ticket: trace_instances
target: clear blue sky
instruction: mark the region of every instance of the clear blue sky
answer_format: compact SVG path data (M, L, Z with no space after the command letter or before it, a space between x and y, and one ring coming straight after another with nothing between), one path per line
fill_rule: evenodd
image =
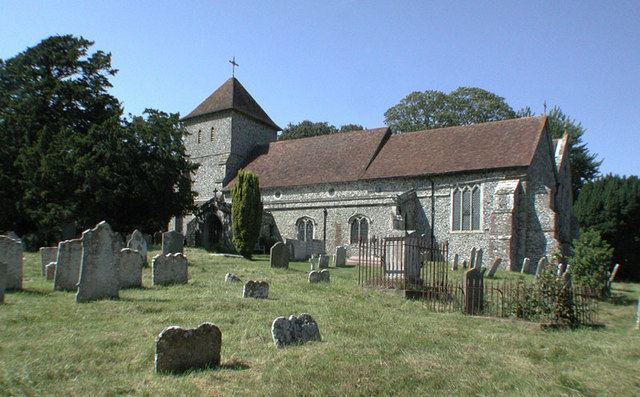
M369 128L383 126L383 113L411 91L433 89L448 92L460 86L477 86L503 96L515 110L528 105L539 114L545 100L549 106L558 105L587 129L584 139L590 150L605 160L600 171L631 175L640 175L639 119L640 113L640 1L547 1L462 2L392 1L387 2L325 1L75 1L0 1L0 58L7 59L52 34L76 34L95 41L95 48L113 53L113 65L119 70L112 93L124 103L126 111L138 115L146 106L185 115L231 75L228 59L235 55L240 66L235 75L280 127L306 119L336 124L357 123Z

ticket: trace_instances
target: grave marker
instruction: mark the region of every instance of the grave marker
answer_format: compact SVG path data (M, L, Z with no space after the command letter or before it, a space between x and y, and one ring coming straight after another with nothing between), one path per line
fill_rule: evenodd
M174 253L165 255L157 254L152 260L152 285L188 284L188 261L186 257L180 253Z
M58 250L56 261L56 270L54 278L54 290L71 291L77 290L82 259L82 239L73 239L60 242L58 245Z
M124 248L120 252L118 271L118 275L120 284L120 288L138 288L142 286L142 269L145 263L145 259L139 251L128 248Z
M312 341L322 341L317 323L309 314L303 313L298 317L291 315L288 319L284 317L278 317L273 321L271 330L274 343L279 349L290 345L297 345Z
M22 289L23 275L23 249L22 242L7 236L0 236L0 261L6 264L5 290L18 290Z
M116 250L119 245L111 228L107 222L102 221L94 228L83 232L82 237L82 255L76 300L79 303L100 299L117 299L119 295L118 267Z
M269 288L269 283L262 281L256 281L250 280L244 285L243 292L243 298L247 298L266 299L268 298Z
M183 253L184 243L184 236L180 232L174 231L170 231L168 232L162 233L162 255L177 253Z
M273 268L283 268L287 269L289 265L289 249L286 244L281 242L277 242L271 247L270 252L270 266Z
M222 335L220 330L216 325L209 323L205 323L194 329L185 329L175 326L167 328L160 333L156 339L155 368L156 372L161 373L178 373L193 369L199 369L217 367L220 365L221 348L221 339Z

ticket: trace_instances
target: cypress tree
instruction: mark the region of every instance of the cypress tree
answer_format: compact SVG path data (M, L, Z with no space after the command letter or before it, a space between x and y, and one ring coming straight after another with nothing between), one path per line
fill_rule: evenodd
M232 240L237 252L246 258L250 259L254 248L259 236L262 218L263 207L260 194L259 184L259 180L257 175L249 171L241 169L238 174L236 182L231 192L232 200Z

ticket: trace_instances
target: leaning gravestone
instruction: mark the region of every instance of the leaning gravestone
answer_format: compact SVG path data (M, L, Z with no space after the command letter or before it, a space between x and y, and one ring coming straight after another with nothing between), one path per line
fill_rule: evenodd
M184 236L180 232L174 231L170 231L168 232L162 233L162 255L177 253L183 253L184 243Z
M541 258L540 259L537 266L535 274L537 278L545 269L549 264L548 260L546 256L545 256Z
M476 249L475 247L471 249L470 264L470 268L475 268L476 254Z
M174 254L160 255L156 255L152 260L152 285L158 285L184 284L188 283L188 259L180 253L172 253Z
M3 262L0 262L0 304L5 302L4 301L4 294L6 281L6 277L7 271L6 273L7 268L7 264Z
M475 268L480 269L482 268L483 256L483 251L482 249L478 249L476 252L476 257L474 265Z
M156 372L161 373L178 373L193 369L199 369L217 367L220 365L221 348L221 331L216 325L209 323L205 323L194 329L185 329L175 326L167 328L160 333L156 339L155 368Z
M321 254L320 254L318 258L318 268L321 269L327 269L329 266L329 259L327 255Z
M317 323L309 314L303 313L298 317L291 315L288 319L284 317L277 317L272 324L272 337L275 344L279 349L289 345L296 345L305 343L311 341L322 341Z
M147 242L143 234L137 229L135 229L127 243L127 248L137 251L143 256L144 262L146 265L147 261L148 247Z
M71 291L76 290L79 278L80 269L82 258L82 239L73 239L60 242L58 245L58 250L56 261L56 270L54 278L54 290Z
M273 268L288 268L289 264L289 249L286 244L281 242L277 242L271 247L270 252L270 266Z
M51 281L54 280L56 269L56 262L51 262L45 267L46 279L47 280Z
M225 282L232 282L230 283L237 282L241 282L241 279L236 275L232 273L227 273L225 276Z
M115 236L111 228L107 222L102 221L93 229L84 231L82 235L82 255L76 300L79 303L100 299L117 299L119 296L118 261L116 250L120 245L117 241Z
M128 248L125 248L120 251L118 271L118 275L120 284L120 288L138 288L142 286L142 271L145 261L143 256L139 251Z
M330 280L330 274L328 269L324 269L320 271L314 270L309 273L308 278L309 283L329 282Z
M333 259L335 268L336 267L342 267L346 266L347 251L346 247L342 246L337 246L336 249L335 254Z
M18 290L22 289L23 269L23 249L22 242L19 240L13 239L7 236L0 236L0 262L6 263L7 267L6 272L5 290Z
M457 254L454 255L454 260L451 269L453 271L457 271L458 267L459 255Z
M521 270L521 273L524 274L529 273L530 263L530 259L528 258L524 258Z
M494 277L494 276L502 261L502 258L496 258L493 263L487 274L487 277L491 278Z
M41 247L39 250L41 258L41 266L42 276L46 276L45 268L47 264L52 262L56 262L57 252L58 247Z
M268 298L269 288L269 283L262 281L256 281L250 280L244 285L243 292L243 298L247 298L266 299Z

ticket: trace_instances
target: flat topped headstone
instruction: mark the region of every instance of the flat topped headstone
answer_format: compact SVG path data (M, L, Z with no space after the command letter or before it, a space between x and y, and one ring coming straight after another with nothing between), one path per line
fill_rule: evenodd
M342 267L346 266L347 252L347 251L346 247L342 246L337 246L336 249L335 254L333 259L335 268L336 267Z
M21 241L7 236L0 236L0 262L6 263L7 267L6 271L5 290L18 290L22 289L23 273L23 247Z
M243 298L247 298L266 299L268 298L269 288L269 284L264 281L258 281L250 280L244 285L243 292Z
M474 265L475 268L480 269L482 268L483 258L483 251L482 249L478 249L476 252L476 257Z
M42 276L46 276L45 266L52 262L56 262L57 255L57 251L58 247L40 247L39 251L41 259L41 266Z
M493 263L487 274L487 277L494 277L494 276L502 261L502 258L496 258Z
M286 244L281 242L277 242L271 247L270 252L270 266L273 268L288 268L289 264L289 249Z
M64 240L58 244L56 264L56 272L54 278L54 290L71 291L76 290L79 280L79 276L82 259L82 240L80 239Z
M451 269L453 271L457 271L458 268L459 256L458 254L455 254Z
M471 268L463 274L464 305L464 314L477 314L483 311L483 299L484 285L483 281L484 271L476 268Z
M303 313L298 317L291 315L288 319L284 317L277 317L272 324L272 337L275 344L279 349L290 345L297 345L312 341L322 341L317 323L309 314Z
M521 270L521 273L524 274L529 273L530 269L530 259L528 258L524 258Z
M538 262L538 264L536 270L535 275L538 276L542 273L549 264L548 260L546 256L543 257L542 256Z
M467 260L463 260L462 264L462 268L465 269L467 269L468 268L468 264Z
M94 228L83 232L82 237L82 255L76 300L78 303L101 299L116 299L119 297L118 260L116 250L120 245L110 226L107 222L102 221Z
M133 231L133 232L127 244L127 248L137 251L143 256L144 261L145 265L147 262L148 248L147 241L142 233L137 229Z
M6 280L7 270L7 264L3 262L0 262L0 304L4 303L4 297Z
M329 259L327 255L321 254L320 254L318 258L318 268L321 269L327 269L329 266Z
M155 368L156 372L161 373L180 373L188 370L218 367L220 365L221 349L221 339L222 335L220 330L216 325L209 323L205 323L194 329L185 329L175 326L167 328L160 333L156 339Z
M124 248L120 252L118 271L118 275L120 284L120 288L137 288L142 286L142 269L145 263L145 260L143 256L139 251L128 248Z
M174 231L170 231L168 232L162 233L162 254L164 255L176 253L183 253L184 245L184 236L180 232Z
M470 268L475 268L476 254L476 249L475 247L471 249L470 264Z
M318 270L314 270L309 273L308 278L309 283L329 282L330 280L330 273L328 269L323 269L319 271Z
M152 285L158 285L184 284L188 283L188 261L186 257L180 253L176 253L172 254L162 255L160 254L155 256L152 260Z
M53 281L55 276L56 268L56 262L50 262L45 268L46 276L46 280Z

